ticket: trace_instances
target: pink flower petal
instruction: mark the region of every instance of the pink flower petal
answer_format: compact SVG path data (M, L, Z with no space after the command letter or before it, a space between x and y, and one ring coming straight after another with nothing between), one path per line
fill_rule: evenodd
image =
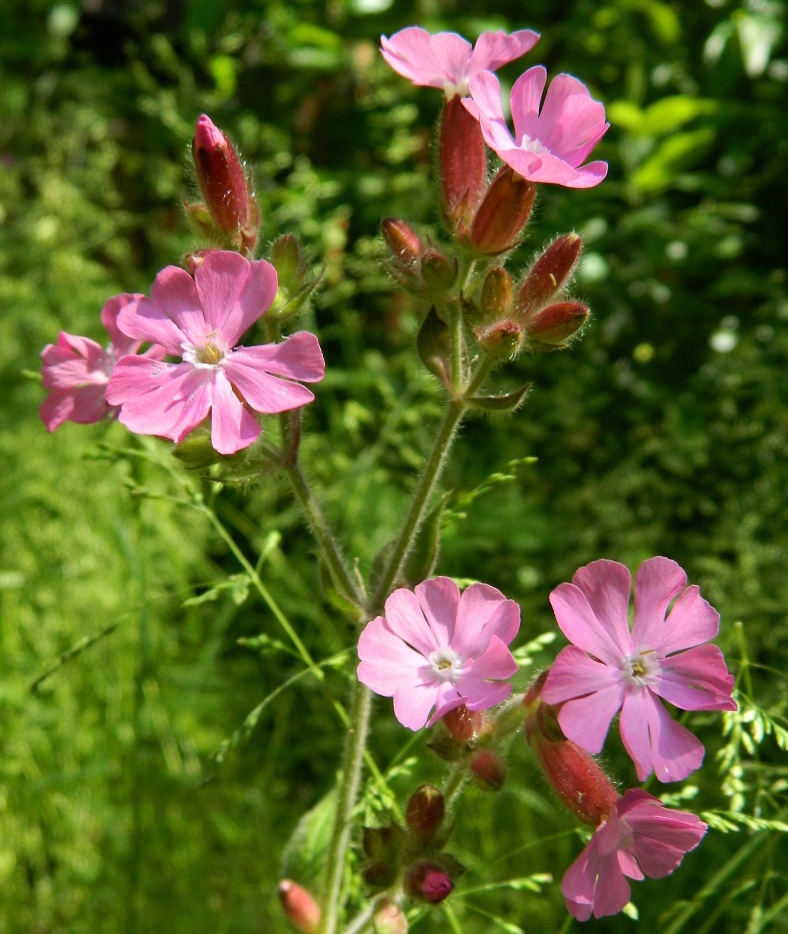
M398 636L419 652L426 658L436 649L441 647L423 614L416 596L408 590L401 588L393 592L388 598L385 604L385 618L391 630Z
M624 875L629 878L634 880L641 881L646 878L634 855L628 851L623 850L619 850L617 855L619 866Z
M460 591L454 581L446 577L437 577L418 584L415 588L415 594L424 615L432 631L436 643L445 646L449 646L453 638L458 605L460 600Z
M82 424L88 424L100 421L107 415L108 409L104 396L105 385L91 385L80 389L53 391L41 404L39 412L48 432L52 432L67 420Z
M731 696L735 678L728 672L722 651L715 645L702 645L661 660L660 672L652 689L660 696L681 709L690 710L737 710L737 705Z
M691 585L677 599L662 629L659 641L652 645L662 657L678 651L704 643L714 638L719 632L719 613L701 596L697 585Z
M203 309L194 279L184 270L175 266L168 266L158 274L151 289L151 300L173 323L182 335L180 339L181 343L186 340L195 345L201 345L211 328L207 325ZM122 330L131 336L139 336L130 332L127 323L130 319L129 308L120 315L119 324ZM175 348L154 336L143 338L166 346L169 352L180 354L180 344ZM152 317L149 311L142 312L143 301L138 307L138 313L146 317Z
M42 383L45 389L72 391L90 385L106 386L110 361L101 346L86 338L79 338L60 332L57 345L47 345L42 354Z
M183 345L187 340L187 336L170 318L158 304L144 297L136 304L131 304L122 309L118 318L118 325L122 332L131 338L141 341L148 341L163 346L167 352L180 357L183 352ZM191 278L182 270L178 270L184 275L192 282ZM157 281L166 270L157 277ZM177 267L168 267L169 270Z
M595 887L599 858L592 838L586 846L564 874L561 885L561 890L566 900L568 911L581 922L589 919L592 913Z
M628 621L628 615L631 586L631 576L629 570L618 562L601 559L579 568L571 582L583 592L595 616L612 637L621 654L628 655L632 650Z
M254 368L239 361L237 352L227 356L222 369L228 380L239 390L250 407L259 413L272 414L291 410L310 403L314 400L314 395L310 390L300 384L272 376L259 368ZM245 348L245 350L254 350L257 348Z
M391 38L381 37L382 55L393 70L416 85L443 88L446 78L441 64L432 48L430 33L419 27L408 27L394 34Z
M271 374L305 382L318 382L324 377L325 363L317 337L309 332L297 332L280 343L237 348L228 358L233 362Z
M111 297L103 307L101 314L101 320L111 339L111 342L117 358L130 354L136 353L139 348L139 342L131 339L121 331L118 325L118 317L123 308L130 306L136 306L145 296L141 294L125 293Z
M431 48L440 65L446 81L456 87L467 79L467 74L472 52L472 45L457 33L451 32L441 32L431 36Z
M269 309L275 298L278 286L277 274L273 266L264 260L249 262L249 277L236 305L229 313L222 326L222 332L229 348L233 347L245 332ZM284 343L270 346L285 348L299 335L294 335ZM310 334L317 346L317 353L322 363L322 355L316 338ZM307 377L295 376L291 378L310 380Z
M557 704L615 686L619 686L622 700L625 687L620 669L594 660L585 652L576 646L567 646L561 650L550 670L541 694L542 699L550 704Z
M468 587L461 596L458 607L454 635L451 646L456 653L463 657L477 657L484 652L492 635L496 634L510 642L519 628L519 608L514 601L508 601L500 591L486 584L476 583Z
M358 653L361 660L357 670L359 680L377 694L389 697L393 696L397 689L409 682L413 685L420 684L423 680L419 670L425 665L425 658L405 644L402 639L391 630L384 617L378 617L367 624L361 634L358 645Z
M256 420L247 410L235 394L230 383L222 370L217 370L213 386L213 404L211 426L211 443L216 451L224 455L230 455L252 444L260 434L260 426Z
M620 729L622 740L635 765L639 781L644 781L653 769L657 779L663 783L682 780L701 766L704 754L704 747L690 731L672 719L658 699L647 689L631 692L624 700L620 721Z
M448 713L452 710L460 706L465 704L465 699L454 687L454 696L448 693L438 703L435 711L427 723L428 728L432 727Z
M612 720L616 713L621 707L625 688L623 684L614 684L609 687L581 698L567 701L562 705L558 715L558 720L564 734L588 752L595 755L601 751Z
M228 319L232 316L237 328L244 317L239 307L241 295L248 281L250 272L249 262L238 253L230 251L210 251L196 270L194 280L207 330L205 333L217 332L227 339L224 329ZM227 340L228 348L234 343Z
M394 711L398 721L404 726L415 731L425 726L431 709L438 699L440 684L435 683L419 685L414 687L400 687L394 694Z
M610 126L605 120L604 108L601 103L591 100L586 91L585 95L572 95L563 103L559 121L549 134L545 131L543 116L541 121L540 138L555 155L573 167L578 167L601 140ZM556 84L553 80L551 90Z
M595 847L593 838L586 848L572 865L564 876L561 888L566 899L568 909L572 912L571 902L583 908L592 902L594 917L599 918L619 913L630 900L631 890L621 869L615 852L605 856L600 856ZM586 919L591 914L583 912ZM581 914L574 915L581 920Z
M515 129L515 136L518 146L524 135L536 140L539 135L539 112L542 96L547 79L547 71L544 66L538 65L527 70L514 84L511 93L511 107L512 117Z
M619 806L619 813L631 830L633 836L632 851L644 873L651 878L662 878L673 872L681 862L684 854L697 847L706 833L707 825L695 815L688 812L671 810L665 807L656 799L639 789L629 789Z
M559 626L569 641L607 664L618 666L622 658L629 654L629 646L619 644L620 626L610 631L605 621L597 618L582 590L574 584L563 583L553 590L549 597Z
M540 38L540 34L530 30L518 30L509 35L502 30L492 32L485 32L480 35L476 43L467 71L468 79L483 71L492 72L521 57L533 48Z
M687 587L687 576L683 569L674 561L665 557L659 556L644 561L637 570L635 581L635 610L632 637L634 646L649 646L656 649L664 640L665 621L668 605Z
M462 696L468 709L474 711L484 710L496 706L504 701L510 696L512 689L511 683L491 682L485 680L463 676L459 676L456 687Z
M502 640L495 635L490 638L487 648L482 655L473 659L462 667L462 678L504 680L512 677L517 671L519 667L512 654Z

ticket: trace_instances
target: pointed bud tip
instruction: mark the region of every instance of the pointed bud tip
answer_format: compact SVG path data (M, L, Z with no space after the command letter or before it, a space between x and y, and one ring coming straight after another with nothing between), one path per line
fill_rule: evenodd
M440 828L445 816L445 803L442 793L437 787L430 785L423 785L418 788L409 801L406 813L406 821L411 834L423 842L428 842L432 840Z
M470 769L479 787L488 791L500 791L504 786L506 779L506 769L503 761L500 756L490 750L482 749L475 753L470 762Z
M194 142L195 148L209 151L218 147L227 145L226 137L206 114L202 114L197 120L195 125Z
M315 934L319 928L321 919L321 911L314 898L305 888L290 880L282 880L278 887L279 898L286 916L293 926L304 934Z
M562 302L547 307L536 313L527 324L527 333L529 338L544 345L554 346L562 344L576 333L586 322L590 314L590 308L581 302Z
M403 263L413 263L420 257L424 250L423 242L418 236L404 221L389 217L381 220L381 232L388 247L397 260Z

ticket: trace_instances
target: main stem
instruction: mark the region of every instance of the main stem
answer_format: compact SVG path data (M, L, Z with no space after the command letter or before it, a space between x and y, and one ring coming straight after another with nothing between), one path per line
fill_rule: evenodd
M341 893L345 864L345 855L348 847L352 825L351 820L358 793L371 707L371 691L358 680L354 687L350 716L350 723L342 761L342 774L338 792L337 808L327 855L323 903L324 911L322 922L322 934L335 934L341 905Z

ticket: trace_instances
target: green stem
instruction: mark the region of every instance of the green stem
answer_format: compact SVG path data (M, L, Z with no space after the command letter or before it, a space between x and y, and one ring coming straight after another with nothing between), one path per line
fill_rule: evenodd
M336 934L341 900L341 891L345 865L345 856L350 838L352 813L354 809L360 783L361 769L364 757L371 705L371 691L359 681L354 687L349 726L342 762L342 777L339 785L337 809L327 855L324 892L324 912L321 930L323 934Z
M443 789L443 795L447 812L451 811L456 800L462 792L467 779L467 770L461 765L455 765L447 780Z
M356 583L353 579L330 531L326 520L308 485L299 465L295 464L284 467L294 492L300 503L312 532L320 547L325 562L334 584L342 595L361 606L364 602Z

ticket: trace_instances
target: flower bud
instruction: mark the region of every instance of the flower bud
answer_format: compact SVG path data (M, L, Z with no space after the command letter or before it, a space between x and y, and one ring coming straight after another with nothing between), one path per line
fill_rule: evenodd
M536 732L532 737L531 741L549 782L562 802L584 823L596 827L616 810L617 794L614 787L602 769L591 756L571 740L552 741L540 732Z
M406 823L411 834L423 843L428 843L433 840L443 821L445 814L445 805L443 796L439 789L433 786L425 784L418 788L409 801L406 813Z
M483 196L486 178L486 156L484 140L479 122L463 107L460 96L455 96L446 103L441 119L439 147L439 160L443 214L451 230L468 227Z
M504 763L500 756L490 750L482 749L477 751L471 759L469 767L479 787L488 791L501 791L506 779L506 771Z
M453 285L457 275L457 261L452 262L437 250L431 249L424 254L421 261L421 274L426 289L431 292L446 293Z
M407 934L409 926L406 915L400 906L391 902L386 902L376 912L373 918L373 930L374 934Z
M297 238L290 233L286 233L278 238L272 245L270 262L275 267L279 287L283 287L292 292L297 290L307 270L306 264L303 257L303 251Z
M518 291L517 302L518 311L527 316L549 303L556 294L567 282L578 261L582 248L582 240L577 234L571 233L557 238L538 259Z
M175 445L172 449L172 453L188 470L203 470L222 460L222 456L215 451L211 442L210 433L199 429L192 433L179 444Z
M512 305L514 285L511 277L507 271L500 267L495 267L488 272L482 288L481 301L481 311L487 319L496 321L501 320L509 314Z
M512 320L504 320L476 330L475 335L478 342L490 356L498 358L509 358L515 355L523 343L525 332L522 325Z
M227 234L239 234L245 250L252 250L257 237L257 207L249 188L243 168L237 154L224 133L216 127L207 115L201 115L197 121L192 146L192 151L197 178L207 209L216 228Z
M528 689L523 699L524 705L528 708L534 708L540 698L542 690L549 674L549 669L546 669L538 675Z
M403 831L399 826L394 825L386 827L363 827L362 845L365 856L372 861L381 861L394 863L398 860L403 840Z
M518 243L521 232L531 213L535 196L536 186L515 173L509 166L504 166L495 176L473 220L470 232L470 244L478 253L492 255L510 250Z
M293 926L305 934L314 934L319 928L321 917L321 911L311 894L304 888L289 880L283 880L278 887L279 897L286 916Z
M419 259L424 250L424 244L418 236L404 221L393 218L384 218L381 224L381 231L385 242L391 252L400 263L413 264Z
M560 345L578 331L585 323L589 316L589 309L585 304L578 302L564 302L551 305L535 313L526 324L528 338L537 343L550 346Z
M421 898L435 905L442 901L453 891L454 885L448 874L436 863L424 860L414 863L408 872L405 882L406 893L415 898Z
M210 248L198 249L184 256L184 261L189 273L193 276L197 269L211 252L215 252L216 251Z
M482 711L471 711L464 705L460 705L447 713L441 720L452 737L466 743L472 742L481 730L483 725L484 715Z
M398 873L398 869L396 865L385 862L379 861L366 865L363 869L361 873L362 878L371 888L380 890L389 888L396 880Z

